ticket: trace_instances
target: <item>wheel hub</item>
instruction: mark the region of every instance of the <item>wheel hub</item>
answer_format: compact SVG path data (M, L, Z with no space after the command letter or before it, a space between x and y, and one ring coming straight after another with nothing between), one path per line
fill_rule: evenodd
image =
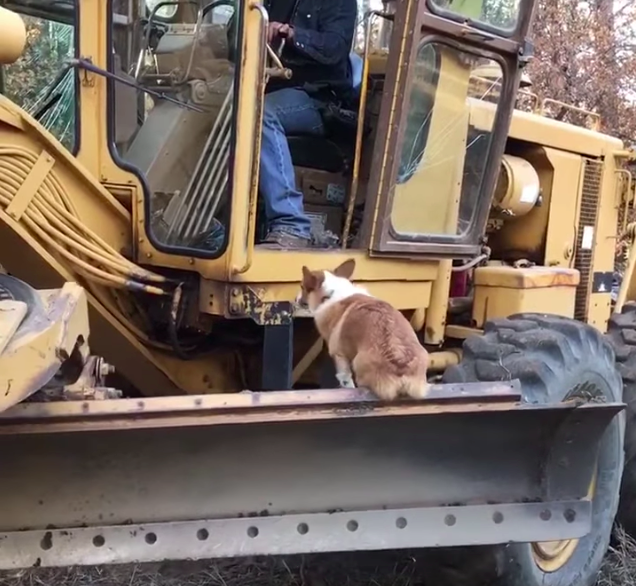
M547 573L555 572L562 568L571 558L575 551L580 539L563 540L532 543L531 545L533 557L535 562L540 569ZM589 486L585 500L592 500L595 491L597 474L595 472Z

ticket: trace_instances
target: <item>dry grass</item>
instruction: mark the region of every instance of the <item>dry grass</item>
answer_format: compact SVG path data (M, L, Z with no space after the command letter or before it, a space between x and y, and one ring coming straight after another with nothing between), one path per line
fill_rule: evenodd
M415 557L403 552L375 552L362 554L341 554L294 556L283 558L258 558L239 560L175 562L104 567L37 569L0 573L0 586L369 586L426 586L421 579L422 571ZM597 586L636 586L636 542L619 528L606 558Z
M628 535L620 528L616 528L613 541L606 556L603 568L596 586L636 586L636 541Z
M32 569L0 574L0 586L242 586L419 586L416 559L402 553L383 552L371 554L341 554L294 556L279 558L266 557L240 560L226 560L214 562L176 562L103 567L48 569Z

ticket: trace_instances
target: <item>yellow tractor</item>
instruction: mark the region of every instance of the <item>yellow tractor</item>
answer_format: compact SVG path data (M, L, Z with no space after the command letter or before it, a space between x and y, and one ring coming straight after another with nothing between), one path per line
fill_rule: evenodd
M392 0L360 16L359 35L351 59L356 107L347 124L331 121L326 136L287 136L316 247L279 251L259 245L263 221L257 182L264 95L268 79L295 75L266 42L268 10L257 0L4 0L0 9L0 56L4 97L0 97L0 291L0 568L399 548L433 548L428 569L437 580L464 575L477 585L492 576L505 586L592 585L608 544L624 481L619 520L631 527L635 444L625 434L625 407L636 391L636 283L631 253L618 294L613 280L618 235L631 234L632 182L625 165L633 158L619 139L548 116L554 107L594 119L593 115L534 96L521 72L533 53L529 37L534 0ZM302 267L333 269L348 257L356 259L355 281L404 312L431 356L431 395L426 401L377 402L362 389L339 389L309 314L294 304ZM62 30L69 49L55 78L41 64L62 46L49 40L52 29ZM45 91L37 100L24 91L25 73L44 76Z

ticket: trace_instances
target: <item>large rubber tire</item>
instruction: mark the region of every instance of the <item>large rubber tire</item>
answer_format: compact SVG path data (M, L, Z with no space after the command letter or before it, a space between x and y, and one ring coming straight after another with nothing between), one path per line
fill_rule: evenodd
M630 535L636 538L636 303L625 304L621 313L613 315L609 322L607 335L615 351L617 367L623 381L623 400L626 404L625 462L617 520Z
M444 382L469 382L520 379L524 401L534 403L556 403L577 395L591 400L622 401L622 382L615 367L614 352L605 337L592 327L564 318L539 314L519 314L506 319L498 319L486 324L484 334L467 339L464 344L462 362L444 372ZM431 560L429 582L440 586L445 583L454 586L590 586L594 584L605 553L608 547L619 498L619 491L624 459L623 449L625 417L620 413L605 431L600 447L596 488L593 498L592 532L581 539L569 561L556 571L544 572L535 562L531 544L511 544L492 546L445 549L430 552Z

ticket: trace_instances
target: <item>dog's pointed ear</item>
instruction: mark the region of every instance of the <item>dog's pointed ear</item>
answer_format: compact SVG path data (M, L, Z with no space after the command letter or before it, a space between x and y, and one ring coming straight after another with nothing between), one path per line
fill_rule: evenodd
M307 267L303 265L302 270L303 277L302 279L302 283L305 289L311 290L315 288L316 278L313 272Z
M350 258L337 267L334 272L335 275L346 279L350 279L353 274L355 267L355 259Z

